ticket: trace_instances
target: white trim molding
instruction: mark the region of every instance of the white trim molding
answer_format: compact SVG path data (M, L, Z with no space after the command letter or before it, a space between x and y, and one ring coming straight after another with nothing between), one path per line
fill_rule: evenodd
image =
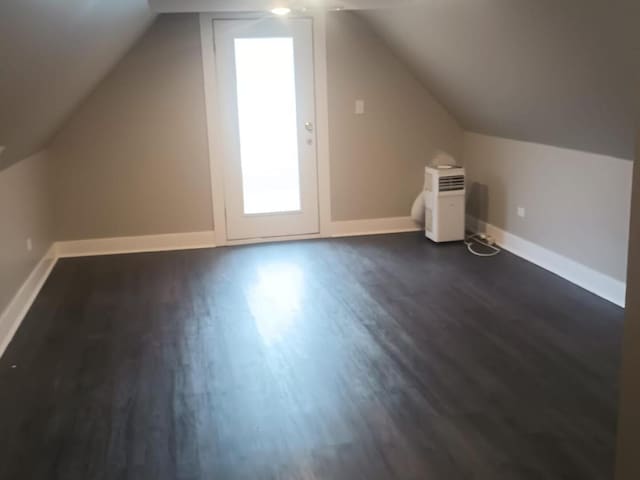
M208 248L216 247L214 231L137 236L66 241L56 242L57 257L62 258L118 254L182 250Z
M331 191L330 158L329 111L328 76L327 41L327 11L316 11L313 16L313 32L316 103L315 107L316 121L316 141L317 153L318 185L320 232L321 236L329 236L331 232Z
M483 232L493 237L496 243L504 249L559 276L588 291L621 307L625 307L626 283L602 273L548 249L503 230L495 226L467 215L467 227L474 232Z
M227 239L225 203L224 164L225 152L219 138L222 133L223 121L218 100L219 92L216 65L216 54L214 40L213 21L217 19L244 19L259 18L264 15L252 9L253 13L238 13L237 4L234 13L227 12L223 9L210 9L198 7L200 14L200 33L205 97L206 117L211 185L211 197L217 245L222 246L235 243ZM310 9L299 14L302 18L312 18L313 22L315 111L317 156L320 236L327 237L331 235L330 174L330 165L327 60L326 37L326 11L319 9ZM293 16L299 15L294 11Z
M95 239L55 242L33 270L0 316L0 358L3 354L59 258L73 257L212 248L216 246L215 231ZM624 308L626 288L625 283L496 227L468 216L466 225L474 231L482 231L491 235L501 247L595 294ZM331 237L346 237L421 231L422 227L416 224L411 217L392 217L384 218L331 222ZM320 238L327 238L321 235L254 240L237 244Z
M59 258L118 254L183 250L215 247L215 235L213 231L198 232L95 239L55 242L34 268L3 312L0 315L0 358L15 334Z
M53 244L34 268L15 295L11 301L0 315L0 357L2 356L26 315L56 263L57 262L56 249L55 244Z
M384 234L406 232L410 232L422 230L421 226L417 225L411 217L391 217L389 218L383 218L343 221L336 221L332 223L332 237L337 237L358 236Z
M211 194L212 209L216 235L216 241L218 245L225 245L227 240L223 166L224 150L219 139L222 129L222 122L218 100L218 88L213 25L214 15L205 13L199 15L200 24L201 46L207 130Z

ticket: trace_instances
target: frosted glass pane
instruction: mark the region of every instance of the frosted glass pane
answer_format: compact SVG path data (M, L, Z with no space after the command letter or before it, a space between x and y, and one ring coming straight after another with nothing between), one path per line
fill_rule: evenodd
M293 38L235 38L235 55L241 164L243 186L244 214L252 214L300 211L300 188L294 59Z

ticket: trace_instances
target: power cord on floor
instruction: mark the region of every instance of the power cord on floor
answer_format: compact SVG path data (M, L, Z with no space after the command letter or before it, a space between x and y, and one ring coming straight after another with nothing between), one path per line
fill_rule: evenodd
M474 255L481 257L492 257L499 254L501 251L501 249L497 247L492 243L485 241L487 237L483 234L477 233L466 237L465 241L468 251ZM490 249L492 251L485 253L479 252L473 249L473 245L476 243L482 245L485 247Z

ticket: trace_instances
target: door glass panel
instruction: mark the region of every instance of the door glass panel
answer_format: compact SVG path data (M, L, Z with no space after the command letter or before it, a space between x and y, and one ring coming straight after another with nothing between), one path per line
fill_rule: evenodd
M293 38L238 38L234 39L240 148L243 189L244 214L259 214L296 211L301 209L295 78L294 49Z

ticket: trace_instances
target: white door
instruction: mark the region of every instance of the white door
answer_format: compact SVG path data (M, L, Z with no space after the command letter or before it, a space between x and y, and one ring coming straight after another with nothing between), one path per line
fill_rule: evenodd
M214 24L217 71L223 136L225 199L227 237L231 240L310 234L319 232L317 171L315 127L313 48L311 19L293 18L281 19L267 18L252 20L215 20Z

